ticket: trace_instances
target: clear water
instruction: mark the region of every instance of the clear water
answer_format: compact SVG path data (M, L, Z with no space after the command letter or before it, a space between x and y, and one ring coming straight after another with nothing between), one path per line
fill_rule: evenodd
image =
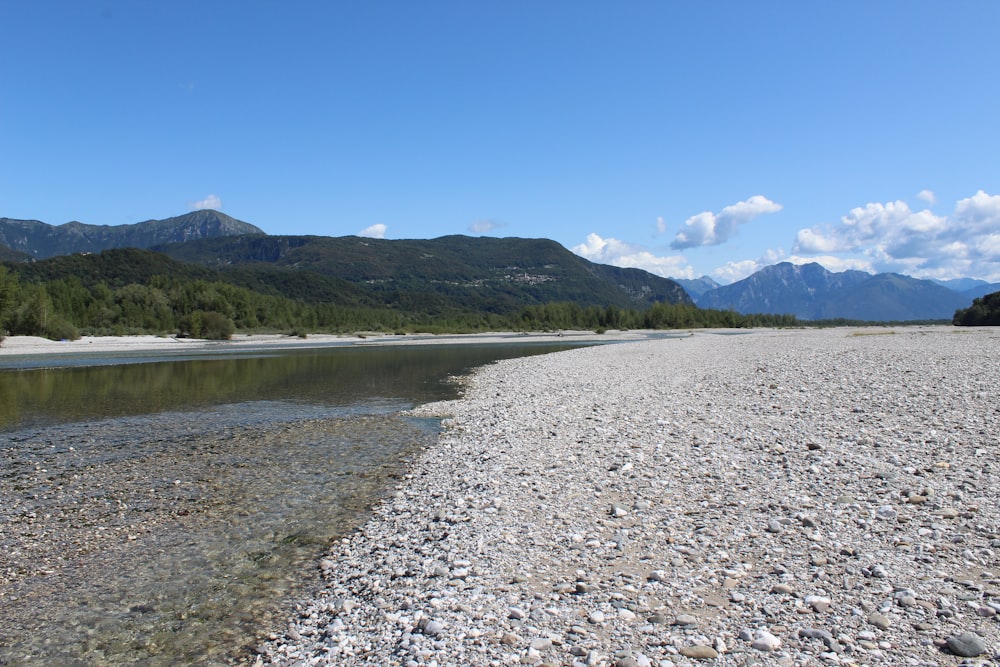
M255 644L291 613L290 602L316 584L316 559L333 540L356 527L412 454L435 439L437 423L401 417L399 412L419 403L453 397L457 390L449 378L496 359L562 349L554 346L459 345L295 350L266 354L233 354L142 362L142 358L100 361L60 358L58 367L0 370L0 665L232 664L250 661Z

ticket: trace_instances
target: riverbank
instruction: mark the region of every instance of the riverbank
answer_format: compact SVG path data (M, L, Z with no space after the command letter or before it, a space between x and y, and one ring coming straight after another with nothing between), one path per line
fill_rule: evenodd
M1000 330L924 327L886 330L757 331L740 336L698 332L688 337L595 347L491 364L474 374L461 401L423 406L417 413L447 415L445 434L419 457L402 484L357 533L338 542L319 565L326 582L313 599L303 601L283 634L258 647L258 663L289 665L688 665L705 659L728 665L882 664L955 665L995 659L1000 643L1000 520L999 516Z
M35 336L8 336L0 344L0 360L7 358L61 354L79 354L133 352L172 353L188 351L199 352L247 351L296 348L302 349L351 345L405 345L428 344L491 344L507 342L594 342L639 340L665 335L663 331L609 331L603 334L587 331L564 331L555 333L539 332L526 333L496 332L469 334L418 334L404 335L375 333L356 335L311 334L305 337L274 334L235 335L231 340L219 341L168 336L139 335L131 336L85 336L75 340L55 341Z

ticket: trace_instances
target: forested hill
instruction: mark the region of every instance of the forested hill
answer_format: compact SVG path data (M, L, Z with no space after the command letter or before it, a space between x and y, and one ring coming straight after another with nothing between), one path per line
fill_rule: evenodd
M155 245L201 238L242 234L264 234L261 229L214 210L202 210L162 220L149 220L132 224L111 226L71 222L60 225L52 225L35 220L0 218L0 244L35 259L40 259L83 252L98 252L114 248L147 248ZM12 259L5 250L2 260Z
M567 301L583 306L638 308L656 303L693 304L688 295L676 282L642 271L592 263L548 239L473 237L456 235L427 240L390 240L355 237L277 236L249 236L213 238L159 246L154 249L180 261L222 269L258 269L266 267L283 272L305 272L346 281L381 296L406 294L453 301L466 307L491 312L510 312L528 305Z

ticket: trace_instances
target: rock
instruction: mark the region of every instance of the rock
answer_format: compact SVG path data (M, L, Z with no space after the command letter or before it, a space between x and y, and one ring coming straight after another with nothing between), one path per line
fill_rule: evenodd
M419 626L425 634L433 636L439 635L444 629L444 625L440 621L424 619L427 622L422 622Z
M674 625L681 626L695 626L698 624L698 620L695 616L688 614L680 614L675 617L674 621Z
M833 639L832 633L827 630L818 628L800 628L798 633L800 637L814 639L828 640Z
M694 659L713 659L718 658L719 654L717 650L710 646L704 645L696 645L692 646L686 646L679 649L679 653L686 657Z
M889 618L879 613L871 613L867 619L868 623L882 630L888 630L891 624Z
M532 640L529 647L537 651L542 651L547 650L551 648L553 644L552 640L549 638L537 638Z
M772 652L781 647L782 643L780 639L766 630L758 630L754 635L751 645L754 649L765 652Z
M982 637L972 632L965 632L956 636L952 636L947 639L947 648L954 654L963 657L975 657L981 655L987 651L987 647L985 642Z
M790 595L794 593L794 589L789 584L779 583L781 584L776 584L771 588L771 592L777 594Z
M831 600L826 597L814 595L809 595L804 600L805 604L809 606L817 613L824 613L830 610L831 604Z

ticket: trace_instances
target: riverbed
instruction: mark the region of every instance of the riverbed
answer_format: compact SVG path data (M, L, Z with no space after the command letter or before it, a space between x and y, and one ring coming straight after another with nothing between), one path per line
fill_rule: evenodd
M233 664L245 661L260 640L288 615L290 604L317 584L317 559L333 541L355 529L414 454L436 441L439 421L401 415L415 405L458 395L454 377L494 360L565 349L563 345L448 345L400 347L256 350L224 355L213 351L167 359L162 356L65 357L45 368L0 370L0 609L0 665Z

